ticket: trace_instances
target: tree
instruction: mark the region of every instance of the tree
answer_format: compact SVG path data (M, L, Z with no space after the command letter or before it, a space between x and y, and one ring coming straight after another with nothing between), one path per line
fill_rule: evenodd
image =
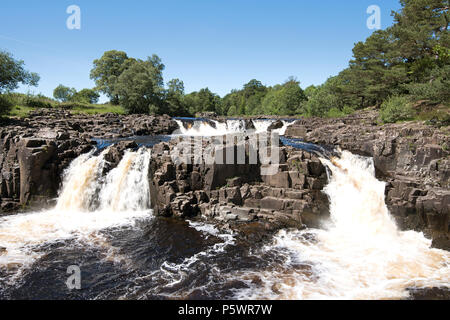
M196 92L192 92L184 97L184 102L186 106L189 111L189 113L194 115L199 112L213 112L220 113L217 111L221 109L221 101L220 97L216 94L212 93L207 87Z
M94 66L90 73L90 78L94 80L96 84L96 90L105 94L110 98L112 103L117 104L120 99L116 93L116 86L118 79L122 73L130 67L136 60L128 57L126 53L122 51L112 50L110 51L106 51L100 59L94 60L93 64Z
M94 104L98 102L100 96L95 90L91 89L83 89L78 92L74 93L70 100L83 103L87 103Z
M37 86L40 78L37 73L30 72L24 69L24 61L14 59L10 53L4 51L0 51L0 94L6 91L11 91L18 88L19 83L32 86Z
M117 96L121 105L130 113L146 113L159 114L164 113L164 89L162 85L162 71L164 67L157 56L154 55L145 61L137 60L118 77L113 94Z
M293 78L289 78L283 85L277 85L272 88L267 94L262 102L262 109L265 114L276 115L291 115L300 114L304 113L305 101L307 101L307 98L304 92L301 88L299 82Z
M442 98L446 96L444 87L448 78L448 72L446 68L449 63L447 58L450 42L448 28L450 17L448 12L449 0L401 0L402 9L392 13L394 17L394 25L384 30L380 30L375 32L363 42L358 42L353 49L353 59L349 62L349 67L341 72L338 77L339 98L344 100L341 104L363 108L372 105L380 106L388 97L395 95L415 94L418 99L419 96L432 98L438 102L443 102Z
M320 86L311 88L312 87L307 87L308 100L305 109L305 113L310 116L315 116L322 117L326 115L331 109L335 108L340 109L343 107L342 100L337 93L337 84L339 81L338 77L330 77L325 83Z
M167 106L167 114L174 116L186 116L190 115L184 103L184 84L182 80L176 79L171 79L167 84L167 89L165 95L165 102Z
M76 94L76 90L74 88L70 88L61 84L55 88L53 92L53 97L58 100L62 102L66 102L72 99L72 97Z

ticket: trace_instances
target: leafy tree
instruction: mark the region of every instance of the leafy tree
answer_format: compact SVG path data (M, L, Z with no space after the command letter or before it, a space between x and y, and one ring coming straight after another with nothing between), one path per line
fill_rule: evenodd
M298 81L292 78L291 78L282 85L277 85L272 88L267 94L262 102L262 109L265 114L278 115L291 115L300 114L304 113L305 109L305 101L307 101L307 98Z
M14 104L11 98L6 94L0 94L0 116L5 114L9 112L13 106Z
M94 66L90 73L90 78L94 80L96 84L96 90L105 94L110 98L113 104L117 104L119 100L119 97L116 92L116 85L121 74L131 66L136 60L132 58L129 58L125 52L114 50L106 51L100 59L97 59L93 61Z
M11 91L18 88L19 83L32 86L37 86L40 78L37 73L30 72L24 69L24 61L14 59L10 53L4 51L0 51L0 94L6 91Z
M184 84L182 80L176 79L171 79L167 84L168 89L166 91L165 101L167 105L167 114L174 116L185 116L189 115L183 100L184 94Z
M76 90L74 88L70 88L60 84L54 89L53 93L53 97L58 100L62 102L66 102L72 99L72 97L76 94Z
M159 114L164 113L164 89L162 85L162 71L164 67L157 56L153 55L144 61L140 60L136 61L118 77L113 94L117 96L121 105L130 113L146 113Z
M441 45L446 48L450 47L450 39L448 31L448 27L450 20L450 15L448 11L450 4L448 0L399 0L403 8L398 12L393 12L395 24L389 30L397 40L395 44L399 55L406 63L411 76L419 81L427 73L425 69L433 68L431 61L436 59L434 49L437 45Z
M98 102L100 95L95 90L91 89L83 89L78 92L74 93L70 99L71 101L94 104Z
M200 112L216 112L221 109L221 101L220 97L216 94L212 93L207 87L196 92L192 92L184 97L184 102L190 114L194 114Z
M411 120L414 116L414 112L408 97L404 96L392 96L385 101L381 106L380 114L380 118L383 122L387 123L391 123L403 120Z

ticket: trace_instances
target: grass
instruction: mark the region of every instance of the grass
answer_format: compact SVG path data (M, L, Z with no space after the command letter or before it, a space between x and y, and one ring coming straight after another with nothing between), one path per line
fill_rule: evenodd
M416 119L420 121L424 121L428 124L432 125L436 125L442 127L450 125L450 107L443 105L438 105L435 107L429 109L425 108L419 111L416 117Z
M7 116L14 117L24 118L28 116L30 111L34 111L36 108L29 107L25 106L20 106L17 105L13 106L9 113L8 112Z
M86 114L91 115L98 114L111 113L118 114L123 115L121 114L126 114L125 110L121 106L108 104L102 105L91 104L87 105L81 105L81 104L68 109L74 114ZM24 106L14 105L10 111L7 116L11 117L15 117L24 118L28 116L31 111L39 110L39 108ZM53 109L59 109L59 106L54 106Z
M125 114L126 112L121 106L108 104L94 104L75 102L65 102L61 103L53 99L40 95L27 95L19 93L10 93L1 96L7 99L12 106L6 116L23 118L29 116L30 112L44 108L49 108L69 110L74 114L88 114L88 115L109 113L120 114Z
M98 114L111 113L118 114L123 115L121 114L126 114L125 110L121 106L108 104L100 105L93 104L85 105L81 105L81 104L68 109L74 114L86 114L91 115ZM39 108L24 106L15 105L11 109L7 115L7 116L11 117L15 117L24 118L28 116L31 111L39 110ZM53 109L60 109L58 106L54 106Z
M91 105L83 105L77 106L71 109L70 109L72 113L77 114L101 114L108 113L121 114L125 114L126 112L121 106L108 104L99 105L93 104L89 104Z

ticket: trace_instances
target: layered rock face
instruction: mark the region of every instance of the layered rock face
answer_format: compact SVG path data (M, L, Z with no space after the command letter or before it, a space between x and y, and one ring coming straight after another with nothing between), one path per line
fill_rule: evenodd
M322 217L328 215L328 199L321 191L327 180L326 171L318 158L310 153L284 146L279 148L279 167L270 175L265 175L262 169L269 164L263 164L259 156L255 163L249 164L250 157L249 147L246 148L244 164L240 164L234 159L233 164L208 163L203 160L195 160L194 155L189 157L190 161L179 163L172 157L176 148L182 144L193 145L180 139L158 144L152 149L151 180L152 206L159 215L184 218L200 214L204 217L227 223L259 221L266 221L269 228L292 226L297 227L306 226L318 226ZM222 157L237 157L237 144L233 146L220 146L215 150ZM203 140L203 146L207 147L211 142Z
M22 120L2 120L0 130L0 207L2 212L8 212L31 206L45 206L55 197L60 186L63 170L79 155L90 151L95 143L90 137L108 138L144 134L169 134L178 125L167 116L159 117L137 115L135 116L119 116L111 114L99 115L74 115L67 111L53 110L41 110ZM112 151L107 155L113 164L120 160L124 148L131 147L125 143Z
M423 230L434 239L434 245L445 248L450 248L449 234L450 196L450 127L437 128L427 125L422 122L411 122L395 124L377 125L377 112L373 110L354 114L341 119L311 119L299 120L286 130L286 135L298 138L313 143L339 146L343 149L359 154L373 157L378 178L387 182L386 189L386 203L401 228Z

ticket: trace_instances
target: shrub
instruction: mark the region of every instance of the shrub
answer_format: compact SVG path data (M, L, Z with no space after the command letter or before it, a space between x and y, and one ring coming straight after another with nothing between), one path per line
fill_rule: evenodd
M384 123L393 123L399 121L405 120L409 120L413 118L415 113L408 98L405 96L392 96L382 103L380 113L380 120Z
M341 111L339 108L335 107L333 107L327 111L326 116L326 117L331 118L335 118L344 117L347 115L354 113L355 111L352 107L346 106L344 106Z
M59 104L60 107L64 109L87 109L92 108L90 104L73 101L67 101L69 102L64 102Z
M52 102L49 99L42 96L35 96L29 95L25 98L24 105L33 108L52 108L53 106Z
M329 109L326 114L326 117L332 118L336 118L343 117L345 115L342 111L335 107Z
M0 94L0 115L2 115L7 113L10 111L14 104L12 100L8 95L4 95Z

